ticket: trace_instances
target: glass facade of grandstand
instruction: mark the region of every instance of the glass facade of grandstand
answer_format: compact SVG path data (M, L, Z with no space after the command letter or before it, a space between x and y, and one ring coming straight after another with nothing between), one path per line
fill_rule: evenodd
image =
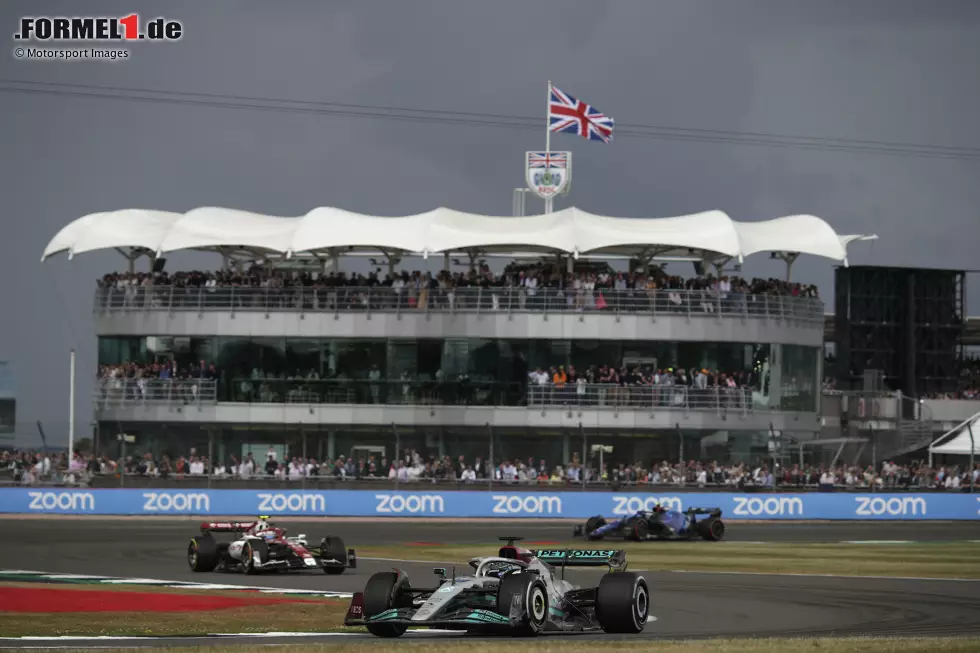
M743 343L531 339L521 340L459 338L422 340L378 339L194 337L99 337L100 384L98 402L179 401L215 402L520 406L547 403L566 405L701 410L714 410L721 406L741 411L766 410L817 411L821 347ZM779 389L770 387L777 378Z

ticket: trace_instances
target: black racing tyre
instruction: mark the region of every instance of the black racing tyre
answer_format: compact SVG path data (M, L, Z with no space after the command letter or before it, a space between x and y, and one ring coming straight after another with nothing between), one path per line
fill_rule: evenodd
M214 538L209 534L205 534L197 537L192 538L189 544L187 553L188 563L192 571L197 572L211 572L216 568L220 559L220 555L219 548Z
M595 530L604 526L607 522L602 516L595 516L588 519L585 526L585 534L589 540L595 540L602 539L602 536L591 536L591 533Z
M649 524L646 519L641 517L634 520L630 533L630 538L636 541L645 541L649 533Z
M642 632L649 616L649 588L643 577L631 572L614 572L603 575L597 590L595 613L601 627L607 633L633 634Z
M322 568L326 574L334 575L341 574L345 571L347 562L347 550L342 539L335 536L327 536L321 540L320 549L321 558L328 559L335 559L341 562L341 566L326 566Z
M524 573L512 573L504 577L499 586L497 597L497 613L509 617L512 603L515 596L521 597L521 602L524 607L520 623L511 633L515 636L536 636L543 630L547 621L550 604L546 587L544 583L536 574Z
M364 606L363 610L365 619L382 613L393 608L410 607L412 603L412 596L404 590L411 588L405 576L399 582L399 574L392 572L377 572L370 577L365 587L363 594ZM373 635L387 638L398 637L404 634L407 629L407 625L386 623L366 623L366 629Z
M716 517L710 517L698 524L698 531L702 538L709 541L721 541L725 533L725 523Z
M242 567L242 571L247 574L252 575L260 573L260 569L256 566L254 558L255 554L259 554L259 558L262 563L267 562L269 558L268 547L267 543L261 540L253 539L247 539L243 544L241 561Z

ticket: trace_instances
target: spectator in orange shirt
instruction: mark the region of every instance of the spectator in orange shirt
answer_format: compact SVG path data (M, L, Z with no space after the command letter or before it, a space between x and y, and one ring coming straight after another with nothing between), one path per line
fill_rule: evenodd
M553 375L553 382L556 388L564 388L567 381L567 375L563 365L560 365L557 372Z

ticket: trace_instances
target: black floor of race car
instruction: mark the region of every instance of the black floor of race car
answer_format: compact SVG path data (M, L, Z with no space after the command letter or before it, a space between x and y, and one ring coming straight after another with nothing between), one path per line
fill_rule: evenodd
M723 636L844 635L848 634L927 635L980 634L980 582L958 581L685 573L645 573L652 588L651 614L656 617L640 638L690 638ZM14 523L11 518L0 521L14 537L5 538L0 568L86 574L293 588L359 591L372 573L400 566L414 578L429 578L434 563L393 562L358 558L358 568L334 577L319 572L247 576L231 573L198 575L187 570L184 546L197 525L192 521L21 520ZM570 524L485 524L373 523L334 522L293 524L280 522L294 533L341 535L348 547L357 548L359 543L388 544L417 541L450 543L491 542L500 534L520 534L531 540L561 542L563 546L584 546L582 539L572 540ZM749 541L792 541L825 542L861 540L980 540L980 523L947 524L926 529L908 524L742 524L728 528L727 539ZM99 646L169 646L181 644L216 644L213 638L169 638L158 640L100 641ZM599 570L570 570L568 579L584 584L597 582ZM316 641L314 637L262 639L263 643ZM0 648L43 645L39 642L0 641ZM254 637L221 637L221 643L243 643ZM453 636L427 632L405 638ZM412 558L408 546L404 558ZM466 561L446 560L450 565ZM610 637L602 634L578 637Z

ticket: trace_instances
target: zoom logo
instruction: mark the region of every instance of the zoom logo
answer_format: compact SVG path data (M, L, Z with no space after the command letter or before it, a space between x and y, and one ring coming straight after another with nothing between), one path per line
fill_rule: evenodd
M148 512L176 512L196 514L210 513L210 497L203 493L168 493L146 492L142 494L144 500L143 511Z
M513 495L493 495L492 498L495 503L493 510L493 514L562 514L562 503L560 497L555 496Z
M30 499L28 509L34 511L57 511L78 513L83 512L93 512L95 508L95 500L93 494L85 492L63 492L41 491L29 491L28 495Z
M854 497L857 503L856 516L914 516L927 514L927 503L925 499L920 497L893 497L886 499L882 497Z
M641 511L651 511L658 505L671 510L682 511L682 501L680 497L673 496L657 497L623 496L613 496L614 505L613 514L620 515L631 515Z
M732 515L749 517L758 516L803 516L803 501L798 497L771 497L764 499L757 497L734 497L735 505Z
M441 514L445 512L443 496L425 494L421 495L415 494L404 496L400 494L376 494L375 498L378 502L376 506L376 512L382 514L395 514L408 513L412 514L423 513L430 513Z
M326 512L325 500L323 496L316 494L290 493L258 493L259 500L258 513L322 513Z

